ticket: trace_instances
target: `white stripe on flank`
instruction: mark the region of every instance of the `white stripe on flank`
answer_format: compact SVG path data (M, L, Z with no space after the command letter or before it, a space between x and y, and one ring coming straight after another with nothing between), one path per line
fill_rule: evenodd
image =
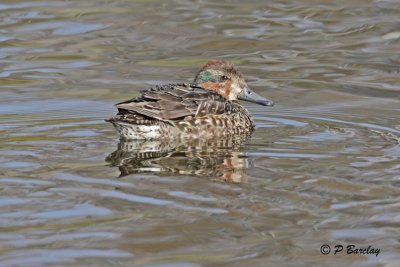
M120 133L121 136L127 139L152 139L159 138L161 137L160 130L160 126L158 125L137 125L122 123L117 123L116 127Z

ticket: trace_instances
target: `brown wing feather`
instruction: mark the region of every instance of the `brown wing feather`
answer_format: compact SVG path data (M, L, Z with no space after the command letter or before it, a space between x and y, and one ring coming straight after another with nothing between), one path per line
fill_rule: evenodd
M127 101L116 104L120 114L131 113L138 113L147 117L164 121L177 119L189 116L195 116L197 117L212 114L220 114L232 111L232 102L213 92L200 87L188 84L169 84L171 85L160 86L143 92L141 96Z

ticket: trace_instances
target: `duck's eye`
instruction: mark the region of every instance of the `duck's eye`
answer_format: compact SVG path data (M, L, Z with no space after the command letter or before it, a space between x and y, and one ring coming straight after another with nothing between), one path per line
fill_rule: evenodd
M231 79L230 78L229 76L223 75L221 78L222 81L226 81Z

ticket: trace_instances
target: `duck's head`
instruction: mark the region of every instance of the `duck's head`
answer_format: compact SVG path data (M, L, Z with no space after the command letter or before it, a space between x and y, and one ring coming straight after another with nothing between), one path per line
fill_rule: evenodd
M217 60L212 60L202 67L196 76L194 81L197 85L209 90L215 91L229 100L242 100L251 102L266 106L271 106L275 104L271 101L266 99L252 91L247 85L241 73L236 69L234 65L225 61Z

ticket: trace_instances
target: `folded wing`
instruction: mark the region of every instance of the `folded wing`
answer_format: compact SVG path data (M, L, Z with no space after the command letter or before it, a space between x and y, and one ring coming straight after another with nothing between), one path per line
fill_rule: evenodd
M120 114L132 113L133 114L138 113L150 119L155 119L165 121L181 119L188 116L196 117L200 117L212 114L230 113L232 111L233 103L227 100L218 94L200 87L188 84L169 84L171 85L159 86L143 92L141 96L127 101L116 104Z

